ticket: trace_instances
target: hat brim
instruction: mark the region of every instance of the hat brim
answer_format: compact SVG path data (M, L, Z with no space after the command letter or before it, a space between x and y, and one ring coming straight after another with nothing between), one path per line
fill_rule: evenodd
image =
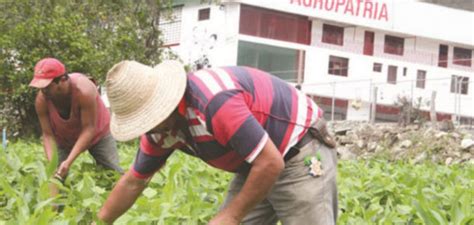
M35 78L30 82L29 86L31 87L40 88L44 88L48 86L52 81L54 79L45 79Z
M113 112L111 116L110 129L113 137L119 141L128 141L138 137L147 132L158 125L171 115L178 105L184 94L186 86L186 73L182 64L175 61L166 61L153 68L153 74L148 76L149 80L142 80L144 84L154 85L153 93L150 93L149 102L143 102L138 109L133 109L133 111L124 116L119 116Z

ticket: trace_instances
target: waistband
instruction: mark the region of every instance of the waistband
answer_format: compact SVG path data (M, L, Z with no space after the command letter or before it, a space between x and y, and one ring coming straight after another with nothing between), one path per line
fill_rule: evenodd
M306 133L299 142L290 148L290 149L284 157L284 161L286 162L288 161L299 153L301 148L302 148L307 144L313 140L314 140L314 138L308 130Z

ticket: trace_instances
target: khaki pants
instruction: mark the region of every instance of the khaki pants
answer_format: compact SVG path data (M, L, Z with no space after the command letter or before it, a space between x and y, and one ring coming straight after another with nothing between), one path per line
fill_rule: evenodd
M116 144L115 140L110 133L104 137L96 144L88 149L89 153L92 155L96 162L98 164L102 166L107 169L111 169L123 174L123 169L119 165L119 158L117 150ZM58 148L58 166L68 157L71 150L67 149Z
M266 198L251 211L243 220L241 224L250 225L271 225L276 224L278 220L284 225L335 225L338 211L336 178L337 162L337 158L335 149L331 149L320 143L318 140L314 139L300 149L300 153L295 156L285 163L285 168L279 178ZM309 174L309 168L304 165L304 157L315 155L319 150L322 157L323 176L313 177ZM222 207L225 207L240 190L246 180L246 176L237 173L230 185L228 195Z

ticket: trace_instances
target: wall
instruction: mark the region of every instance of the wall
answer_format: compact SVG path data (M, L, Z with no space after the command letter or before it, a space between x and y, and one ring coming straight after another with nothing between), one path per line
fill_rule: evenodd
M358 24L361 26L403 34L418 36L462 44L470 47L474 42L474 31L466 32L465 27L474 27L474 13L469 11L459 10L426 3L412 0L373 0L369 1L353 0L222 0L223 3L236 2L258 6L301 15L344 23L353 24ZM385 11L386 17L380 14ZM364 14L367 9L369 13ZM377 16L368 16L370 15L379 15Z
M180 46L174 49L186 64L192 65L199 61L205 56L209 59L211 66L216 65L235 65L237 54L237 39L239 19L239 4L229 4L220 6L213 4L188 4L183 8L182 15L182 28L181 41ZM210 8L210 20L198 21L198 11L205 8Z
M449 58L453 57L453 46L465 47L466 45L454 43L463 41L465 37L454 38L449 41L432 38L425 38L420 36L427 34L434 36L440 35L431 32L437 25L421 19L426 24L423 29L413 30L420 35L401 34L403 29L413 29L413 27L405 27L401 30L393 31L396 23L400 26L408 21L395 22L391 25L375 29L376 25L364 23L342 23L340 17L329 21L322 18L312 18L312 41L310 45L305 45L273 40L238 34L239 26L239 2L280 9L284 11L297 11L301 14L316 15L312 9L300 11L298 7L289 7L290 0L265 1L226 0L222 6L212 5L187 4L183 9L182 35L180 45L174 48L186 63L192 64L205 54L210 60L211 66L235 65L237 61L237 49L239 40L287 48L304 50L306 52L303 91L312 94L329 97L352 100L361 100L361 108L356 110L349 102L347 119L369 120L370 104L374 87L378 87L377 103L391 105L396 101L398 96L406 96L413 100L422 97L422 109L429 110L432 91L437 90L436 111L447 113L459 113L468 117L474 117L474 85L473 66L467 67L453 65L451 59L447 68L441 68L437 66L439 44L447 44L449 48ZM339 46L321 43L322 29L323 22L344 27L344 46ZM337 76L328 74L328 65L329 55L349 58L349 72L348 77ZM384 39L386 34L394 35L405 38L404 55L400 56L383 53ZM450 93L451 75L468 76L470 80L468 95L457 95ZM374 57L362 55L365 30L373 31L375 35ZM393 65L398 66L397 85L387 84L387 65ZM425 84L425 89L416 88L416 80L418 69L426 71L427 80ZM198 9L211 7L211 20L197 22ZM455 13L459 10L446 11L437 6L425 6L429 15L438 9L442 13ZM396 9L400 10L410 5L417 9L427 4L421 3L409 3ZM382 72L373 72L373 62L383 63ZM455 34L459 33L459 29L467 29L461 26L452 26L454 30L449 31ZM209 40L211 34L216 34L217 40ZM402 75L404 66L407 68L407 75ZM330 12L327 16L335 17ZM472 49L472 44L466 47ZM469 33L466 37L473 37ZM411 21L416 25L420 23ZM461 13L461 17L466 15Z

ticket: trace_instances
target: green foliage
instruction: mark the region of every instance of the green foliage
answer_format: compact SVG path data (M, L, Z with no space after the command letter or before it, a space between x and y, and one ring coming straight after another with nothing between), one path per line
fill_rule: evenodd
M447 166L428 163L415 165L401 162L390 163L374 160L366 162L346 161L339 165L339 173L340 177L338 181L341 214L338 223L343 224L439 224L465 225L474 223L473 207L474 203L473 193L474 187L474 165L459 165Z
M38 124L34 108L34 98L36 91L28 86L33 74L33 67L38 60L45 57L54 57L63 61L70 72L80 72L90 75L100 82L104 80L107 70L116 63L123 59L136 60L146 64L153 65L159 62L162 54L158 26L160 15L160 7L170 6L170 0L141 0L98 1L90 0L82 1L54 0L0 0L0 102L1 114L0 127L9 126L9 130L19 130L21 135L37 130Z
M41 146L37 144L16 142L10 145L7 152L0 150L0 168L3 172L4 179L0 179L0 224L33 224L37 225L56 224L90 224L111 190L120 175L115 172L101 169L96 166L92 157L88 154L83 154L76 160L64 185L54 179L50 178L48 166ZM214 169L207 166L198 159L189 157L181 153L177 153L168 159L167 166L155 175L141 196L130 210L114 224L206 224L216 212L223 199L231 175ZM127 168L131 165L135 155L136 147L123 144L119 146L119 151L123 168ZM50 197L49 186L51 181L60 187L61 195L54 198ZM52 205L65 206L61 214L52 209Z
M338 174L339 202L340 210L338 224L426 224L468 225L474 222L473 210L474 202L474 166L470 164L447 166L428 163L414 165L404 162L387 163L387 161L370 160L366 162L362 161L340 161ZM114 172L103 170L94 165L94 160L87 154L82 154L73 165L64 186L50 177L41 145L25 142L17 142L10 145L7 151L0 151L0 169L3 173L3 177L0 181L0 224L89 224L94 218L119 176ZM217 211L223 200L231 175L209 167L199 160L177 152L170 157L165 167L153 177L149 185L131 209L116 221L116 224L205 224ZM136 146L120 144L119 149L122 167L129 168L135 155ZM48 184L54 181L61 189L61 195L51 199ZM60 213L53 210L51 205L64 205L64 210Z

